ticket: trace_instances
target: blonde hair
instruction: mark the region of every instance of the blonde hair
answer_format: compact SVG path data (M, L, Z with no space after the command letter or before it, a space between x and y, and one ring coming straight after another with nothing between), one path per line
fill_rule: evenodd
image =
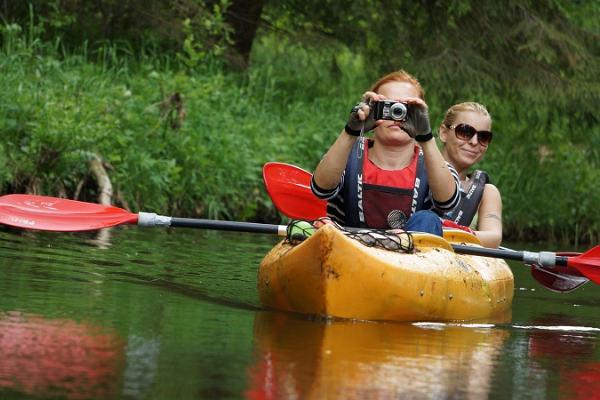
M491 116L486 107L480 103L472 102L462 102L464 103L459 103L452 106L448 109L442 122L442 125L447 127L453 125L459 113L464 112L475 112L490 118L490 125L492 121Z
M373 84L370 90L376 92L385 84L395 81L402 82L407 82L413 85L417 90L418 94L421 99L424 99L424 90L417 79L413 76L407 72L403 70L399 70L388 74L382 77L377 81Z

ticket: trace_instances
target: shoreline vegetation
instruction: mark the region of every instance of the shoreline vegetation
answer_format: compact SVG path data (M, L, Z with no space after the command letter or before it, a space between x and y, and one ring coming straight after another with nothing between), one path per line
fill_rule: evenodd
M136 212L141 210L170 215L278 223L280 218L263 188L261 167L268 161L288 162L311 171L342 128L349 109L374 77L385 71L404 68L422 80L431 113L432 126L439 127L444 109L459 101L473 100L486 104L493 117L494 140L481 166L503 194L505 241L548 240L578 245L600 240L600 127L597 110L600 98L597 42L586 53L596 70L563 69L569 76L550 70L547 77L534 76L516 69L514 83L502 76L491 80L489 75L476 84L464 78L479 71L469 69L469 48L457 58L452 47L423 63L398 60L374 66L371 53L329 38L300 41L288 26L283 35L279 28L286 15L267 9L271 29L258 30L246 67L232 67L221 47L198 47L191 30L186 32L179 48L169 51L124 40L72 44L59 35L51 36L30 8L28 21L2 21L0 57L0 183L3 193L30 193L65 197L97 202L101 193L113 203ZM534 56L548 58L548 64L562 62L552 54L537 49ZM598 39L598 22L590 29ZM214 22L218 14L214 9L210 16Z

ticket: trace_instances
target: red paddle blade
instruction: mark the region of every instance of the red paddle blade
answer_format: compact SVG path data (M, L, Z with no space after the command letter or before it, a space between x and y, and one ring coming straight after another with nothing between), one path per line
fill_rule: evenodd
M534 263L531 267L531 272L534 279L547 288L555 292L568 293L580 287L590 280L583 276L574 268L555 266L551 268L546 268Z
M573 257L569 257L567 264L570 267L576 268L579 272L589 279L596 283L600 284L600 245L598 245L579 256Z
M312 192L310 188L311 173L293 165L275 162L269 162L264 165L263 170L263 178L266 189L271 199L278 210L285 215L293 219L312 220L326 216L326 208L327 202L316 197Z
M126 223L137 223L137 215L117 207L44 196L13 194L0 197L0 223L18 228L53 231L78 231L95 230Z

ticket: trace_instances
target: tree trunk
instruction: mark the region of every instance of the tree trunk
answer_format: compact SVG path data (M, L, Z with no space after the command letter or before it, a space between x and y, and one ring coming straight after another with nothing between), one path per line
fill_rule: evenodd
M95 156L90 162L90 170L94 176L98 185L98 203L106 205L112 205L112 200L113 190L111 182L105 169L100 158Z
M241 57L247 66L250 54L255 35L260 23L260 19L264 3L264 0L234 0L227 11L226 18L228 23L230 24L234 31L233 35L234 47Z

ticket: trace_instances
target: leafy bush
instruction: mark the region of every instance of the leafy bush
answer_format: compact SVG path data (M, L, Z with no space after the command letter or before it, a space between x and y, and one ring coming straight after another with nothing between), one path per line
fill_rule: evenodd
M74 52L66 51L60 40L45 41L36 36L36 29L7 24L2 29L0 100L0 181L4 192L30 192L93 199L95 194L87 164L92 157L100 156L105 161L119 201L132 209L179 215L272 221L278 217L263 189L261 167L267 161L291 162L311 170L342 129L348 110L380 71L370 66L366 55L337 42L309 45L264 33L254 46L251 67L245 74L226 71L215 55L203 54L202 62L191 62L175 55L158 55L149 48L135 49L125 43L107 43L92 55L82 48ZM438 125L446 108L457 101L475 100L487 105L493 116L496 136L480 168L486 169L503 194L506 234L509 239L562 239L597 242L600 222L596 208L600 201L600 136L595 108L598 82L590 81L588 91L566 91L560 96L548 96L546 89L538 91L532 86L516 92L503 87L467 85L448 81L449 77L432 66L427 70L416 70L426 89L434 127Z

